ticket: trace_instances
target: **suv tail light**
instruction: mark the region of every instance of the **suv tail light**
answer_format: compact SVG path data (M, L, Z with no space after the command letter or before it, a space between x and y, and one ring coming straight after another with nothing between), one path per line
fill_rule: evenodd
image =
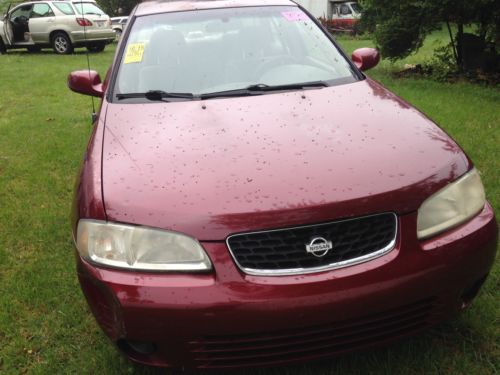
M91 26L93 25L91 21L85 18L76 18L77 23L81 26Z

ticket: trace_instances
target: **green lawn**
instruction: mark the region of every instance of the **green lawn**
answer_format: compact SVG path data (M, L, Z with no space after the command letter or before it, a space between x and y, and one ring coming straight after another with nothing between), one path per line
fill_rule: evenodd
M85 56L82 52L69 56L57 56L48 51L38 54L12 52L0 58L0 80L3 93L0 108L0 373L11 374L26 373L149 373L153 370L133 365L121 357L100 331L88 309L78 285L75 273L69 216L74 179L90 133L90 98L71 93L66 87L66 76L70 71L87 67ZM237 374L495 374L500 370L499 283L499 269L497 265L481 294L470 309L459 318L414 338L401 341L387 348L355 354L329 361L277 369L241 371ZM427 113L445 128L465 149L482 172L488 196L499 213L499 149L500 90L463 83L449 85L422 79L393 79L390 72L393 67L384 61L379 67L370 72L372 76ZM113 48L108 48L105 52L91 56L93 68L104 74L113 57ZM342 39L341 43L348 51L371 42L365 40Z

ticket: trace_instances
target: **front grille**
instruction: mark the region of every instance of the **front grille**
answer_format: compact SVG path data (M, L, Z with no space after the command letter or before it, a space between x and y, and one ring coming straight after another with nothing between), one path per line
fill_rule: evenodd
M246 273L258 275L275 275L307 273L342 267L362 262L383 255L394 247L397 230L397 217L393 212L308 226L257 232L232 235L227 240L227 244L238 266ZM306 245L319 238L314 244L331 242L332 248L326 252L321 249L312 253L306 251Z
M367 316L319 326L312 326L294 330L281 331L243 335L202 337L189 343L190 352L197 364L197 368L215 368L246 367L268 365L307 360L336 355L383 343L415 332L434 324L438 312L435 298L429 298Z

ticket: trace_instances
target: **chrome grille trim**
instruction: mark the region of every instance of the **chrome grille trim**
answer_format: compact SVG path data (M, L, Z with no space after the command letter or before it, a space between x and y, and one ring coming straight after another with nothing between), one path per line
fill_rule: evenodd
M327 271L355 265L376 259L390 252L395 246L399 228L398 216L392 212L387 213L383 213L333 221L325 223L292 227L277 229L238 233L231 235L226 238L226 245L235 263L241 271L249 275L258 276L283 276L309 274ZM298 229L342 223L387 214L391 214L394 218L395 227L394 236L390 242L385 247L373 251L365 255L343 261L331 263L327 265L318 267L304 268L272 269L261 269L247 268L242 266L233 252L229 243L230 239L237 236L275 232Z

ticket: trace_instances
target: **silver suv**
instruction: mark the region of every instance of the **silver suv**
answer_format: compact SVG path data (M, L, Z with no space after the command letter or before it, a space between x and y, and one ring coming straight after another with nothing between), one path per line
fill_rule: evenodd
M84 0L82 1L36 1L22 3L8 10L0 21L0 53L4 53L9 49L26 48L30 51L37 51L45 47L52 47L57 54L67 54L72 53L75 47L85 47L92 52L98 52L103 51L106 45L114 40L115 34L111 26L110 18L97 5L94 0Z

